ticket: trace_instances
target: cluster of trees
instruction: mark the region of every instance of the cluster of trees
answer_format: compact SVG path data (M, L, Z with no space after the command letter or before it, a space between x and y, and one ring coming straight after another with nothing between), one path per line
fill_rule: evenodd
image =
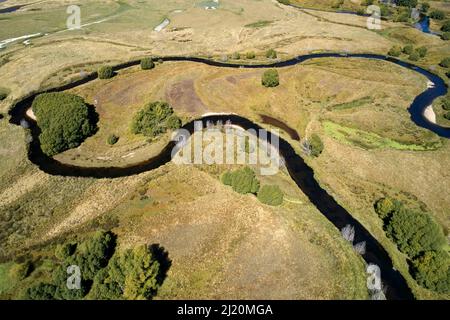
M148 57L141 59L140 65L142 70L149 70L154 68L155 66L154 62L153 62L152 58Z
M93 109L87 106L83 98L69 93L62 92L58 93L44 93L37 96L34 100L32 105L32 109L37 119L37 123L41 130L39 137L41 145L42 151L49 156L52 156L68 149L77 147L88 137L95 133L97 129L96 123L97 119L97 115Z
M399 57L402 53L406 55L408 55L408 59L412 61L417 61L426 56L428 49L424 46L417 48L415 48L411 45L407 45L403 47L403 48L399 46L394 46L389 50L388 55L396 57Z
M267 70L263 73L261 82L263 86L268 87L275 87L279 85L279 75L277 70L273 69L268 69L270 70Z
M26 292L26 298L36 300L43 300L56 299L61 300L86 299L150 299L155 295L164 278L166 269L170 263L163 248L156 246L149 247L144 245L121 251L116 250L116 237L112 232L98 231L90 238L80 243L66 243L57 247L55 251L55 256L58 260L58 265L53 272L53 282L40 282L28 288ZM68 289L67 280L70 275L67 271L68 266L79 266L81 279L79 289ZM167 261L160 261L161 256Z
M164 133L169 129L175 130L181 127L181 120L175 115L173 110L168 103L157 101L148 104L136 114L133 120L131 128L134 134L141 134L152 138Z
M444 247L447 242L442 230L429 214L421 211L408 208L401 202L395 199L387 198L382 198L375 203L375 210L384 223L384 228L388 237L395 242L399 250L407 255L411 260L411 272L413 276L419 284L429 289L439 292L448 292L450 289L450 255L445 251Z
M434 10L430 12L430 17L433 19L437 20L441 20L445 19L445 12L441 10Z
M260 185L259 181L256 176L253 170L249 167L245 167L245 168L231 172L229 171L225 172L222 176L222 183L226 185L231 186L235 192L242 194L249 194L247 193L255 194L259 191Z
M260 188L260 183L255 173L252 169L248 167L243 167L245 168L233 171L227 171L222 175L221 180L223 184L227 185L232 187L234 191L243 194L252 194L257 195L258 200L263 203L269 205L273 206L277 206L281 205L283 201L284 195L280 188L275 185L265 185Z

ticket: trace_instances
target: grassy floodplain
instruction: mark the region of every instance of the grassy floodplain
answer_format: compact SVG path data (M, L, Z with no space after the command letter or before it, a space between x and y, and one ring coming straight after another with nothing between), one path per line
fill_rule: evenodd
M46 175L30 163L26 153L26 130L9 124L6 118L0 121L0 258L0 298L19 298L30 283L50 277L53 261L49 259L57 243L67 238L81 238L100 227L114 230L119 236L121 249L147 243L161 243L168 251L173 264L157 298L215 298L366 299L364 264L360 257L298 189L284 170L274 177L260 177L264 182L279 185L286 197L281 207L270 207L262 204L253 196L235 194L220 183L220 174L231 168L218 166L179 166L168 164L154 171L119 179L68 178ZM133 164L158 153L169 139L169 133L153 141L129 132L132 116L146 103L157 100L167 100L185 122L208 112L234 112L260 123L260 114L269 115L284 122L304 137L316 133L322 138L325 148L320 158L306 158L321 184L378 239L419 299L450 298L419 287L409 274L406 258L385 235L381 222L373 208L374 201L383 196L392 196L431 213L448 235L450 200L445 192L450 186L446 166L450 157L450 142L412 124L407 109L414 97L426 89L426 79L413 72L385 62L356 59L329 59L312 60L301 65L280 69L280 86L269 89L260 86L262 71L220 68L186 62L158 64L154 70L142 71L135 67L124 70L110 80L98 80L71 90L96 107L100 116L99 131L80 146L55 156L62 162L85 166ZM0 40L39 32L50 34L32 40L27 47L19 41L0 51L0 86L10 90L8 98L0 102L0 112L5 115L15 100L35 91L69 82L106 64L113 64L148 55L191 55L220 59L240 51L242 59L231 62L271 62L264 56L267 49L274 48L280 60L311 52L331 51L368 52L384 54L394 45L427 45L428 55L416 63L444 77L447 70L437 65L450 51L449 43L400 23L385 22L381 31L367 31L363 17L308 10L304 12L267 1L224 1L218 9L207 11L186 1L81 1L83 23L103 22L89 25L77 31L57 32L64 28L66 6L74 1L45 1L0 17ZM10 261L18 257L33 259L37 267L26 281L18 283L9 276ZM167 17L170 25L159 33L152 29ZM111 147L105 141L113 133L121 138ZM300 144L281 133L302 154ZM245 52L256 52L256 59L246 60ZM446 124L439 111L435 105L439 123ZM433 8L443 5L432 1Z

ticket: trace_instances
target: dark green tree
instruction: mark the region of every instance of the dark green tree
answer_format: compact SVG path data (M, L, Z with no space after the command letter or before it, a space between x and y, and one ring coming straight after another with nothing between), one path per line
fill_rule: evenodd
M112 258L107 268L98 273L95 280L90 297L94 299L127 299L136 300L151 299L156 293L160 284L160 264L147 246L142 245L132 249L128 249L122 252L117 252Z
M37 119L37 123L41 130L40 139L42 151L47 155L52 156L63 151L79 146L85 139L93 134L97 129L95 124L96 118L95 112L90 110L82 98L72 94L62 92L58 93L44 93L37 96L34 100L32 106L33 111Z
M56 287L54 285L47 283L40 282L40 283L29 288L27 290L25 295L26 299L33 300L54 300L55 298Z
M412 261L412 272L413 276L420 285L426 288L442 293L446 293L450 292L450 258L448 253L442 250L436 251L428 251Z
M92 280L99 270L107 266L109 260L114 252L115 246L115 237L111 232L97 231L93 236L78 245L74 259L72 264L77 265L80 267L82 277L86 280Z
M446 242L446 240L442 230L436 222L431 217L431 216L423 212L415 211L406 208L402 208L395 212L387 223L386 228L387 235L395 242L400 250L412 258L416 257L426 251L440 250Z

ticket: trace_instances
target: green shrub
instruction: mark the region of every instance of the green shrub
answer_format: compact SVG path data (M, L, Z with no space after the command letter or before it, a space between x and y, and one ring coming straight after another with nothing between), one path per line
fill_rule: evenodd
M232 54L232 59L236 60L240 60L241 57L239 52L236 52Z
M32 300L53 300L55 295L56 289L54 285L46 283L41 282L27 289L26 294L26 298Z
M441 28L441 31L446 32L450 32L450 20L447 20L443 25Z
M74 258L74 264L79 266L80 268L83 279L88 280L92 280L98 271L106 266L114 251L116 243L115 242L115 237L111 232L97 231L94 235L78 245Z
M10 270L10 276L17 281L20 281L26 278L30 275L33 270L33 265L31 261L26 261L22 263L17 263L12 266Z
M128 249L122 252L117 252L112 258L107 268L103 269L96 275L90 296L94 299L124 299L137 300L150 299L156 294L161 282L161 264L146 245L142 245L132 249Z
M270 59L276 59L277 57L277 52L273 49L269 49L266 53L266 57Z
M140 65L142 70L147 70L152 69L156 66L155 65L153 61L152 58L146 57L141 60Z
M417 47L416 51L419 55L422 58L426 56L428 50L427 49L425 46L423 46L418 48Z
M396 57L400 56L402 52L402 48L398 46L394 46L389 50L388 55L391 56Z
M103 66L98 69L98 78L101 79L107 79L112 78L114 74L113 70L111 66Z
M72 94L61 92L59 93L44 93L37 96L34 100L32 106L33 111L37 119L37 123L41 130L39 137L41 145L42 151L50 157L65 150L77 147L88 137L92 135L97 129L95 124L96 118L95 112L89 109L82 98Z
M324 148L323 142L317 134L312 134L312 135L309 142L311 147L311 154L312 156L317 157L323 152Z
M279 78L278 71L274 69L271 69L264 72L262 78L262 85L266 87L275 87L279 85Z
M290 0L277 0L278 2L285 5L289 5L290 4Z
M441 38L444 40L450 40L450 32L445 32L443 33Z
M259 201L265 204L273 206L278 206L282 204L284 195L280 188L276 185L263 185L258 192L257 197Z
M446 242L446 239L441 229L431 216L423 212L415 211L405 208L400 208L399 210L393 213L386 226L386 233L396 244L400 251L412 258L416 257L426 251L432 251L441 249Z
M412 275L421 286L442 293L446 293L450 292L450 258L447 252L440 250L436 251L428 251L412 261Z
M446 71L446 75L449 79L450 77L450 71L448 71L447 73Z
M259 181L256 176L253 170L249 167L245 167L245 168L231 172L225 173L222 176L222 182L226 185L230 185L234 191L241 194L245 194L249 193L256 194L258 191L260 186Z
M445 17L445 12L444 12L440 10L435 10L431 12L430 15L431 18L437 20L443 20Z
M418 61L420 58L420 56L418 52L417 51L414 51L409 55L408 59L412 61Z
M405 54L410 55L413 51L414 49L412 45L407 45L403 47L402 52Z
M167 131L167 129L176 129L180 127L181 123L179 119L174 113L172 108L165 102L161 102L157 101L152 103L147 104L144 108L137 113L134 118L132 124L132 132L135 134L142 134L149 137L155 137Z
M76 244L74 243L66 243L57 245L55 251L55 257L59 259L60 260L64 260L68 258L74 254L76 249Z
M113 145L117 143L119 139L119 137L114 134L110 134L112 135L109 135L107 139L107 143L110 145Z
M446 57L448 58L445 58L438 64L443 67L448 68L450 67L450 57Z
M249 59L255 59L256 55L252 50L251 52L247 52L246 54L246 58Z
M376 201L374 206L376 212L382 220L385 220L391 216L395 211L399 210L401 206L400 202L394 199L390 198L386 197L388 198L382 198L377 201Z
M232 184L232 172L228 171L227 171L223 173L221 177L221 180L224 185L231 186Z

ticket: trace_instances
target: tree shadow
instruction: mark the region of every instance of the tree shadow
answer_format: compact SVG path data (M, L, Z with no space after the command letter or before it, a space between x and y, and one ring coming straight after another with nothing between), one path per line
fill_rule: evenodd
M99 128L98 129L99 115L96 111L96 109L94 105L88 104L86 103L88 110L88 120L93 129L94 130L90 133L90 137L91 136L98 132Z
M160 265L159 274L158 272L157 281L159 286L161 286L167 276L167 273L171 266L172 262L170 258L169 257L168 251L166 251L164 247L160 246L160 244L153 244L149 246L149 249L155 259Z

